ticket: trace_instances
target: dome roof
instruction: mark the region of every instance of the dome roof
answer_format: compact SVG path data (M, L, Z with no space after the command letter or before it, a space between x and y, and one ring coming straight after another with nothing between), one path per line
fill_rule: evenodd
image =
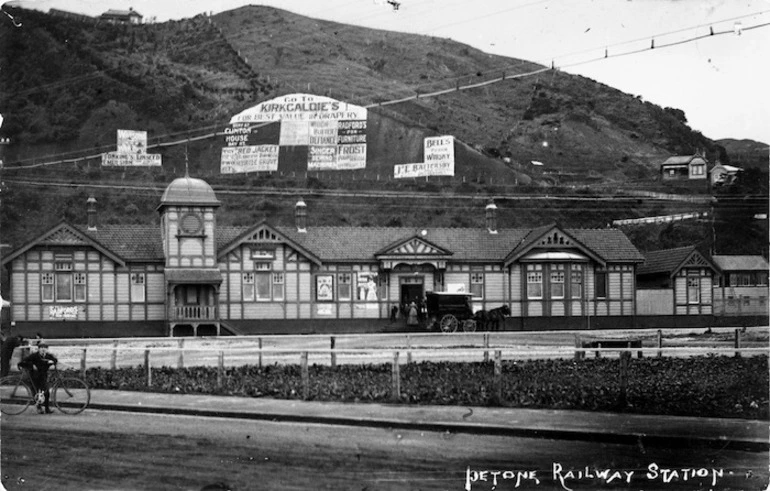
M164 193L159 207L171 205L175 205L194 206L198 205L209 206L218 206L221 204L217 199L213 190L209 184L200 179L185 176L176 179L169 184Z

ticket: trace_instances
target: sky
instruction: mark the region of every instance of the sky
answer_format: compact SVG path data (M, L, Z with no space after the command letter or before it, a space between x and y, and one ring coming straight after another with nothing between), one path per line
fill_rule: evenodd
M217 13L250 4L268 5L311 17L372 28L449 38L489 53L537 62L592 79L661 106L683 109L692 128L715 140L724 138L749 139L770 143L770 96L770 0L401 0L397 10L386 0L282 0L255 2L236 0L23 0L14 3L44 11L55 8L96 16L111 8L125 10L131 7L147 18L154 17L158 22L195 16L200 13Z

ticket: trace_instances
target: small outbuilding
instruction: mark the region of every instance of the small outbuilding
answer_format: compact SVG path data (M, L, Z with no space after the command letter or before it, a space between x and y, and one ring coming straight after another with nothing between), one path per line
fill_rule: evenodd
M705 180L707 177L707 162L703 155L696 154L689 156L672 156L662 163L660 167L661 176L663 181L692 180Z

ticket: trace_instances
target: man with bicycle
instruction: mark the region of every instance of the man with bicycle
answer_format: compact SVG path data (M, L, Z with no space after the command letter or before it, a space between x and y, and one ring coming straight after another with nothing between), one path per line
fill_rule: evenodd
M57 358L52 354L48 352L48 346L45 342L38 343L38 351L24 358L18 365L19 369L26 369L30 375L33 384L36 391L36 406L39 413L51 414L52 412L49 406L50 392L48 385L48 371L50 367L58 362ZM43 396L43 401L39 400L41 392Z

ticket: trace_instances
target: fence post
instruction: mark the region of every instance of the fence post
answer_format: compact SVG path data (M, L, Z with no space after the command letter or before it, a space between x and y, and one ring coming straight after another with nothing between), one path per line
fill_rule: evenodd
M502 371L501 354L501 350L496 350L494 353L494 379L493 383L494 387L494 393L498 404L502 404Z
M483 343L483 347L488 349L489 347L489 333L484 333ZM489 351L485 349L484 354L484 362L488 362L489 360Z
M81 363L80 371L81 373L81 377L85 378L86 370L87 349L88 348L83 348L82 350Z
M657 348L658 346L657 356L658 358L662 357L662 349L663 343L662 330L659 329L657 332Z
M620 391L618 405L622 408L626 407L627 403L627 394L628 372L628 368L631 357L631 351L624 351L620 353L620 381L619 379Z
M119 343L118 339L113 342L113 348L111 356L110 364L110 368L113 370L117 369L116 368L117 362L117 352L119 344Z
M222 388L224 375L224 352L220 351L218 355L217 379L217 388Z
M184 338L183 338L179 340L178 345L180 352L179 350L178 363L178 368L183 370L184 366L184 353L183 349L184 345Z
M332 368L336 367L336 354L333 350L335 349L336 340L334 336L331 336L330 339L331 356L331 366Z
M261 370L263 364L263 360L262 347L263 347L262 342L262 337L258 338L258 366Z
M411 342L410 335L406 335L407 349L407 364L411 364L412 363Z
M152 382L152 374L150 364L150 350L146 349L144 353L144 362L146 374L147 386L151 388Z
M391 398L394 402L400 400L400 372L399 357L399 353L397 350L394 354L392 368L392 385Z
M741 338L740 331L739 329L735 329L735 338L734 342L735 348L735 357L737 358L741 357L741 354L739 350L741 349Z
M575 333L575 349L576 347L574 358L576 359L580 359L584 357L585 352L579 349L582 348L582 343L580 334Z
M302 396L303 400L307 400L309 396L309 382L308 359L308 352L306 351L301 353L301 374L302 392Z

